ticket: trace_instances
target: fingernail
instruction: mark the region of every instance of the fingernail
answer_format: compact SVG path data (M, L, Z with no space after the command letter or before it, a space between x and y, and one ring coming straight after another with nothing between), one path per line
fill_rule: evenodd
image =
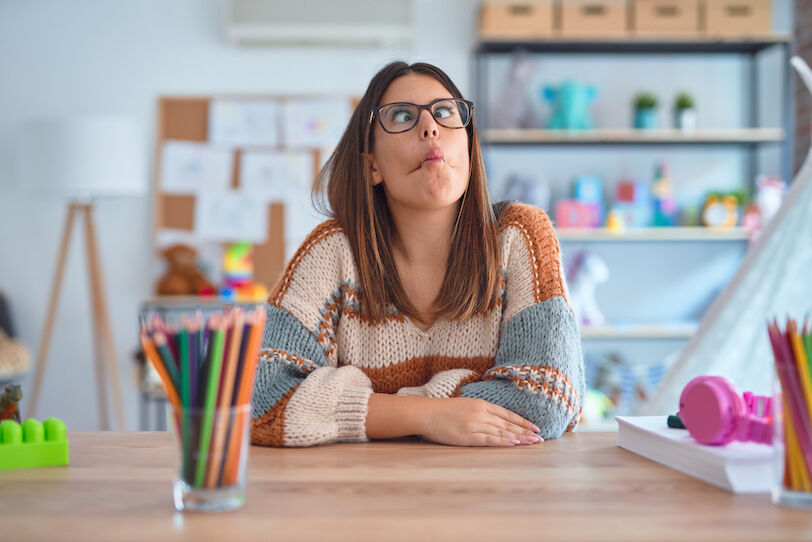
M531 424L531 428L532 428L534 432L539 432L540 430L541 429L534 424Z
M527 443L532 444L536 442L538 437L537 437L534 435L530 435L525 438Z
M511 445L516 445L520 443L520 441L516 439L510 439L509 441Z

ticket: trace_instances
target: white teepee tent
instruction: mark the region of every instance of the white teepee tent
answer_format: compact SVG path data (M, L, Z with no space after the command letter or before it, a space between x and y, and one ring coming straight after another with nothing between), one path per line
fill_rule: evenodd
M766 321L776 316L783 323L787 316L802 318L812 310L812 148L792 183L779 211L752 246L734 277L708 310L696 334L683 350L662 382L641 409L641 414L659 415L677 412L679 396L685 384L694 377L703 374L724 376L734 382L741 392L747 390L764 394L770 394L774 363L768 340ZM812 94L812 72L800 57L793 57L791 62Z

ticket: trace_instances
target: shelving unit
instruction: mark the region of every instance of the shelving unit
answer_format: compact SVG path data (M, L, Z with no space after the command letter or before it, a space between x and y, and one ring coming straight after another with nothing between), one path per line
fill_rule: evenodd
M569 147L587 150L607 147L618 153L640 148L709 149L742 152L745 159L743 175L752 189L759 170L759 154L762 149L771 148L780 151L780 170L784 179L791 180L792 135L790 50L792 42L790 36L776 35L766 38L741 40L705 39L610 39L600 40L490 41L478 43L473 55L475 100L477 104L477 122L485 155L489 148L516 148L560 149ZM547 55L680 55L719 54L739 56L745 60L744 81L747 101L740 127L685 131L670 129L639 130L621 127L576 131L538 129L495 129L488 126L489 110L492 105L488 92L489 62L516 52L532 53L535 58ZM709 242L743 244L749 240L749 233L742 227L720 230L703 227L649 227L611 231L605 228L576 229L558 228L556 232L563 248L576 243L604 244L614 246L629 243L635 246L629 250L639 251L643 258L658 246L671 246ZM600 326L581 326L581 337L586 342L601 342L596 348L617 354L618 348L639 353L663 343L683 343L697 332L699 322L680 320L672 322L652 320L623 323L612 321ZM759 55L766 50L780 51L781 74L775 84L780 86L780 126L762 127L759 121ZM590 421L585 429L613 430L617 427L613 419ZM650 368L658 370L656 359L645 357ZM640 273L639 268L620 270L629 273ZM674 182L674 189L679 191L679 184Z
M749 239L749 232L740 226L726 230L718 230L706 227L651 227L649 228L631 228L618 232L603 228L557 228L557 234L560 241L613 242L663 242L672 241L676 242L695 241L745 241Z
M697 331L698 323L673 323L671 324L645 324L585 326L580 327L582 339L688 339Z
M703 129L690 132L673 129L654 129L650 130L630 129L602 129L579 131L547 130L538 129L510 130L491 129L484 132L483 141L488 145L568 145L591 144L637 145L656 144L679 145L713 144L718 145L752 145L783 142L785 138L783 129L759 128L744 129L714 130Z
M559 39L542 41L484 41L479 43L474 52L475 91L478 104L477 123L486 145L547 145L594 144L606 145L740 145L749 152L747 177L752 182L758 170L757 149L763 145L781 145L782 178L789 180L792 176L792 145L787 135L793 133L790 92L791 68L789 63L792 41L789 35L775 35L770 37L743 40L729 39L612 39L580 41ZM543 54L603 55L610 54L639 54L652 55L675 54L727 54L744 56L748 60L747 79L750 101L747 117L748 128L742 129L718 130L699 130L689 133L672 130L653 130L611 129L573 133L545 130L490 130L487 125L487 111L489 104L487 88L488 74L488 60L495 55L511 54L519 51ZM781 128L758 128L758 84L759 78L758 53L777 47L782 53L782 121Z

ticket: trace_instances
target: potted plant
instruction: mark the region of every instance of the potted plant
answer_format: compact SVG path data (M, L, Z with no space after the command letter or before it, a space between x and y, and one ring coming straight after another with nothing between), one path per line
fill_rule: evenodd
M697 123L697 115L694 106L694 101L692 96L686 92L682 92L677 95L674 104L674 123L677 128L681 130L688 131L695 130Z
M634 105L634 127L638 129L647 129L656 128L657 122L657 97L651 93L645 92L640 92L635 96Z

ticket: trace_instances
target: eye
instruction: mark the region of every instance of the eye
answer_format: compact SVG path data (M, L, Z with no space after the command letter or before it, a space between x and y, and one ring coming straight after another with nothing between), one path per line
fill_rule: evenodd
M447 118L451 117L455 115L455 111L453 106L441 104L436 107L434 111L434 117L440 119Z
M405 123L413 121L414 117L413 111L407 108L396 108L388 112L388 117L392 122L401 123Z

